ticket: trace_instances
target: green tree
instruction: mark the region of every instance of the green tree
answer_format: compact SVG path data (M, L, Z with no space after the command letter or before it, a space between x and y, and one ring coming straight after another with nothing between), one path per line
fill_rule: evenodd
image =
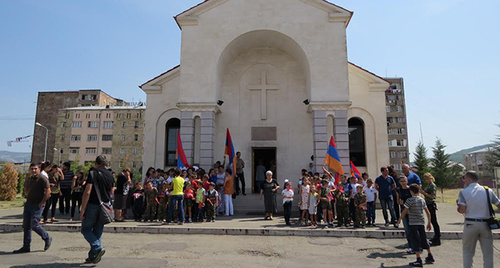
M18 174L18 173L14 168L13 164L11 163L7 163L4 168L2 173L0 177L0 201L11 201L15 199L17 194Z
M443 203L444 199L443 192L445 188L451 188L456 185L460 178L460 173L463 169L458 165L452 163L449 159L450 155L445 153L445 146L438 137L436 141L436 145L432 148L433 154L431 161L432 166L431 171L435 179L435 184L440 190Z
M424 145L422 141L420 141L415 149L414 156L414 165L417 170L414 172L421 178L423 178L423 174L427 172L430 172L429 164L429 160L427 157L427 150Z
M494 170L495 167L500 167L500 135L496 135L496 139L493 141L494 143L490 151L487 156L487 163L488 169L493 170ZM500 125L498 125L499 126L500 128Z

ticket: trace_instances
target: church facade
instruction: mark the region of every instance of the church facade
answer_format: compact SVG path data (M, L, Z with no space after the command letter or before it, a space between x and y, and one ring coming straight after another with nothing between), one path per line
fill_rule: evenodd
M252 186L254 168L261 160L266 167L274 170L279 181L286 179L297 181L301 169L321 171L330 136L334 137L344 171L348 173L351 159L361 172L366 171L375 178L380 167L389 163L389 155L385 95L390 82L349 62L347 58L346 30L353 13L324 0L208 0L174 17L182 32L181 57L179 65L139 86L147 95L145 118L143 167L163 168L175 166L176 135L179 130L188 162L208 170L216 160L223 160L226 129L230 130L236 152L240 151L246 164L244 169L248 188Z

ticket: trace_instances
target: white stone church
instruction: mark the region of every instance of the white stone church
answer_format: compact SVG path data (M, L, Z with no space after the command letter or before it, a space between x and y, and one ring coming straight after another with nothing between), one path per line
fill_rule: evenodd
M143 166L161 168L175 166L176 135L179 130L188 162L208 170L218 160L223 161L226 128L230 130L236 152L240 151L246 163L245 172L247 189L252 187L255 167L260 159L267 168L274 169L280 184L285 178L297 182L301 169L321 171L330 136L334 137L345 172L349 173L349 161L352 160L361 172L367 171L374 179L380 167L389 163L389 153L384 91L390 86L386 80L349 62L347 58L346 30L353 13L324 0L207 0L174 17L182 32L181 64L139 86L147 95Z

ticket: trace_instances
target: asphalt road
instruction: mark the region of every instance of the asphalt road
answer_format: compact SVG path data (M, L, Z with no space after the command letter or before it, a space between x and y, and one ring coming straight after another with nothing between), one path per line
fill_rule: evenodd
M97 267L312 267L408 267L408 263L416 256L405 254L402 246L405 241L401 239L328 238L249 236L179 235L129 234L105 234L103 238L106 253ZM10 253L22 245L22 233L0 233L0 267L92 267L92 265L82 265L89 247L80 233L53 232L49 233L54 238L52 247L46 252L42 252L43 242L37 235L33 233L32 253L16 255ZM456 268L462 265L461 240L445 240L442 246L432 248L436 261L431 267ZM500 266L500 241L495 241L495 263ZM475 267L482 267L482 256L478 245Z

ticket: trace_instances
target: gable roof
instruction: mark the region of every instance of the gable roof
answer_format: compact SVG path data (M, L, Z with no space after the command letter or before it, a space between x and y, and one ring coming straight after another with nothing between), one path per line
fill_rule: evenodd
M139 88L144 89L142 88L148 84L152 84L157 81L164 78L167 78L171 73L180 68L180 65L178 65L174 67L159 75L155 77L140 85L139 84Z
M382 80L387 83L392 84L391 82L384 78L359 66L349 61L348 64L364 72L369 75L379 79Z
M206 0L194 6L175 16L174 18L178 26L182 31L182 25L197 25L197 17L202 14L230 0ZM313 6L322 10L329 13L329 22L340 21L345 21L345 26L347 27L353 14L353 12L332 3L326 0L295 0L300 1Z

